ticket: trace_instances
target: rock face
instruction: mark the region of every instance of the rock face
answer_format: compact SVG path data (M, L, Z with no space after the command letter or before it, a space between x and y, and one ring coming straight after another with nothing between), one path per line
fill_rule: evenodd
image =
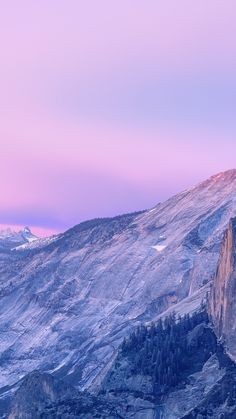
M112 404L105 400L91 395L87 393L80 393L73 388L67 385L63 381L55 379L51 375L34 371L23 379L18 389L13 396L9 410L4 416L10 419L54 419L58 418L71 419L83 418L84 419L89 419L97 417L111 419L119 418L117 411L119 408L116 403Z
M108 219L93 220L78 225L64 233L49 239L38 240L18 247L9 245L0 251L0 387L13 384L30 372L36 369L61 377L82 389L98 386L116 355L118 346L135 325L154 320L163 312L181 304L190 311L191 303L198 306L216 270L223 234L231 218L236 216L236 171L234 170L213 177L191 189L183 192L150 210Z
M236 360L236 315L235 317L236 309L236 218L230 220L229 226L224 235L224 237L217 270L212 286L210 300L210 311L216 332L219 338L222 338L226 345L228 351Z
M2 411L1 418L16 419L89 419L93 418L114 419L145 419L188 419L218 418L232 419L236 416L236 366L225 353L222 345L218 344L214 333L208 321L207 314L203 311L194 314L191 318L187 316L179 322L169 328L166 322L165 331L161 328L162 337L160 339L160 329L151 328L145 329L142 325L142 332L139 336L143 342L139 340L134 345L134 335L129 337L120 350L117 359L103 383L99 395L92 395L87 392L80 392L71 386L51 375L35 371L24 377L18 385L18 389L12 394L10 407ZM154 384L156 377L151 368L147 368L147 357L151 361L159 339L164 345L161 350L164 357L161 363L167 359L166 365L170 366L170 361L173 356L173 348L170 343L174 332L174 338L175 350L175 364L172 363L170 379L164 383ZM181 360L181 374L173 381L173 372ZM137 353L142 363L137 362Z
M8 418L11 419L35 419L40 417L40 411L44 409L47 404L55 402L62 393L64 389L63 387L56 386L53 377L47 374L42 374L38 371L34 371L26 376L20 386L15 395L11 406L10 411Z
M131 335L123 344L119 351L116 361L103 382L102 391L108 400L119 401L124 418L187 419L219 418L232 419L236 417L236 365L226 354L223 345L218 342L204 310L194 314L190 318L186 316L176 323L174 327L168 327L166 322L164 336L162 327L157 324L150 327L145 331L144 327L140 328L138 333ZM163 378L167 365L171 372L165 384ZM176 376L175 371L181 361L182 365ZM174 347L171 343L171 336L173 340ZM175 363L170 363L173 358Z

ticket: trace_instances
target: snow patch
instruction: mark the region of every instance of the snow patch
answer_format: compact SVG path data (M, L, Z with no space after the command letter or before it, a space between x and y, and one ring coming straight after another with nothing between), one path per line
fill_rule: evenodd
M151 247L159 252L163 251L166 247L165 245L156 245L154 246Z
M41 248L50 244L57 240L59 238L59 235L58 235L53 236L44 238L40 238L29 241L28 242L18 246L11 249L12 251L15 250L19 251L22 250L27 249L29 250L37 248Z
M62 368L68 364L68 363L71 359L74 354L75 351L72 351L72 353L69 353L58 365L58 366L51 370L49 370L49 373L54 373Z

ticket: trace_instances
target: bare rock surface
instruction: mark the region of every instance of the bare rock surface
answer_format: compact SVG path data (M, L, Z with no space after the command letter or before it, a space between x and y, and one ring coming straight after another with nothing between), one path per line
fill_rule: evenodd
M0 246L0 387L14 384L26 374L36 369L61 377L81 388L95 388L101 380L117 352L118 346L133 327L141 322L150 322L166 311L178 307L180 311L199 306L216 269L223 234L231 218L236 216L236 171L232 170L215 176L191 189L183 192L149 210L108 219L99 219L82 223L56 237L40 240L20 246Z
M230 220L229 226L225 233L221 250L220 257L215 277L213 281L210 298L210 311L215 330L218 336L225 344L229 354L236 360L236 315L235 317L236 309L236 218Z

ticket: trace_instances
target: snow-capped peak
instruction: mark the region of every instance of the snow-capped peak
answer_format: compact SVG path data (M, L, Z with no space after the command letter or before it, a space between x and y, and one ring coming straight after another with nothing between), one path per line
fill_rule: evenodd
M15 228L8 227L1 230L0 231L0 247L2 248L11 250L19 246L34 242L38 240L38 237L34 235L31 231L29 227L24 227L23 229L16 231Z
M22 237L28 242L30 243L36 240L38 240L38 237L34 235L31 231L29 227L25 226L21 233Z

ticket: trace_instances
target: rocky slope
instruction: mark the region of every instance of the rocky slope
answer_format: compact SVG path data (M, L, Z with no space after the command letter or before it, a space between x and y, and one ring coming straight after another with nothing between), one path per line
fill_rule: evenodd
M191 317L186 316L176 324L172 317L150 328L141 327L126 340L119 352L116 361L102 384L100 394L96 396L88 393L79 391L50 375L36 371L28 375L21 381L9 407L1 417L11 419L79 419L91 419L95 417L109 419L123 418L150 419L216 418L233 419L236 413L236 367L223 351L223 346L218 344L205 312L198 312ZM156 355L159 360L154 368L151 364L156 362ZM180 372L177 376L176 371Z
M97 417L104 418L119 418L119 407L116 403L112 403L107 400L97 397L85 392L81 393L74 388L65 384L62 380L58 380L48 374L42 373L35 371L26 376L22 381L11 402L9 407L3 416L9 419L54 419L58 418L69 419L78 418L89 419Z
M194 315L195 319L193 323L186 327L186 320L181 321L182 325L178 325L181 330L179 338L174 337L174 346L175 354L172 362L175 369L181 361L180 373L174 379L174 370L171 370L170 376L164 385L155 383L155 368L151 368L149 372L144 373L145 365L145 357L149 358L147 366L152 362L153 356L151 348L151 342L153 338L153 332L149 331L141 345L141 349L135 344L129 342L125 346L126 350L121 350L113 367L108 374L103 384L103 389L106 393L108 400L120 400L120 404L123 408L122 412L124 417L145 418L151 419L214 418L234 418L236 413L235 405L236 401L236 367L224 352L223 347L216 343L216 338L213 331L208 322L196 319L198 315ZM163 360L170 366L173 354L173 347L168 349L169 339L172 333L170 330L162 340L164 346L160 348L164 355L162 361L159 350L157 369L163 368ZM137 352L141 362L137 364ZM157 343L154 339L154 350ZM162 371L160 377L162 382L163 376Z
M236 171L230 171L215 176L191 189L181 193L148 211L107 219L94 220L83 223L56 237L17 247L0 250L0 387L12 385L28 373L36 369L61 377L80 388L95 388L99 386L116 355L117 350L125 335L129 334L133 327L141 322L150 322L166 311L176 307L181 311L191 310L199 305L216 269L223 233L231 217L236 216Z

